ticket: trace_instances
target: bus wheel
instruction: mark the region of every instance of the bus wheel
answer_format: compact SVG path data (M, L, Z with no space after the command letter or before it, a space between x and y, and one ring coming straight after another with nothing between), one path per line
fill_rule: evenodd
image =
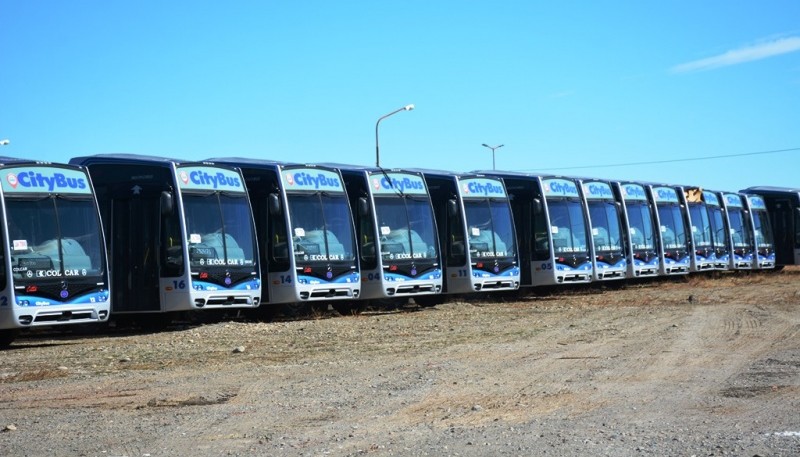
M432 307L443 304L445 301L445 297L440 294L434 294L430 295L426 295L413 297L414 302L420 307Z
M4 329L0 331L0 348L8 348L14 340L15 340L19 333L19 329Z
M332 307L342 316L356 315L360 314L364 311L366 306L363 302L335 302L337 303L332 303Z
M282 309L282 314L287 317L292 318L306 317L310 316L312 311L312 307L310 303L306 302L302 302L300 303L289 303L283 304Z

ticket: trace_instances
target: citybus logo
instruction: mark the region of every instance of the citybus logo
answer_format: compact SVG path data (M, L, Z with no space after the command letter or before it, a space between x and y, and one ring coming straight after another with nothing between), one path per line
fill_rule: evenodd
M658 199L661 200L668 201L672 201L676 200L675 193L674 191L667 189L659 189L657 192Z
M577 194L577 187L573 184L567 182L561 181L553 181L548 184L547 187L550 193L565 195L572 195Z
M215 190L219 187L233 187L237 188L241 187L241 182L238 177L226 176L223 172L219 172L212 174L202 171L196 170L189 173L188 180L185 172L181 172L181 178L186 184L189 181L196 185L201 185L206 186L211 185Z
M586 186L588 191L591 196L598 197L603 197L612 198L613 196L611 190L607 185L597 184L590 184Z
M464 188L466 194L481 194L485 196L494 195L504 195L503 188L502 186L494 184L490 182L481 183L477 182L470 182Z
M646 195L645 194L644 189L638 186L634 186L624 186L625 193L627 197L638 199L645 199Z
M320 187L335 188L341 188L341 184L339 179L320 173L315 176L311 174L303 172L299 172L294 174L287 174L287 183L292 186L296 184L303 187L312 187L315 189L319 189Z
M380 185L385 189L396 189L402 192L409 190L424 190L423 184L421 180L413 180L408 177L405 177L401 179L391 178L391 182L385 177L380 178Z
M30 172L10 173L6 176L6 180L11 187L15 189L19 186L27 189L36 188L42 188L51 192L57 189L87 189L87 183L84 178L72 177L68 177L62 173L56 172L51 175L45 175L39 172L34 172Z

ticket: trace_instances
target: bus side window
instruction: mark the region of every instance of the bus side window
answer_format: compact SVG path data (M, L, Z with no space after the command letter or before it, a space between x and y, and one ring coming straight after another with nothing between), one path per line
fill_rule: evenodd
M550 234L547 227L546 219L544 209L544 205L539 201L534 200L532 217L533 221L534 238L533 255L533 260L547 260L550 256Z
M165 248L161 250L162 256L162 277L177 277L182 275L184 267L183 247L179 221L176 210L172 212L161 216L161 240L162 244Z
M5 257L10 247L4 244L0 248L0 291L5 290L7 286L7 281L5 267L6 269ZM3 238L3 231L0 223L0 240L4 239ZM10 242L13 243L13 239L10 239Z
M289 269L289 262L288 235L283 206L279 198L278 194L268 194L265 202L269 205L268 210L264 212L264 217L268 217L269 237L270 242L268 246L269 262L272 266L271 271L285 271Z

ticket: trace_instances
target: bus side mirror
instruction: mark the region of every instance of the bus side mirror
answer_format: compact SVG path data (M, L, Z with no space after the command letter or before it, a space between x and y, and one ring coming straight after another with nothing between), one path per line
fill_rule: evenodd
M448 215L449 217L453 217L457 215L458 214L458 210L457 201L454 199L449 199L447 202L447 209Z
M358 212L360 216L366 216L369 212L369 204L366 197L360 197L358 200Z
M268 210L270 215L273 216L279 215L281 210L281 205L279 197L277 193L272 193L268 195Z
M174 214L174 201L173 194L168 191L162 191L160 197L160 210L162 216L168 216Z

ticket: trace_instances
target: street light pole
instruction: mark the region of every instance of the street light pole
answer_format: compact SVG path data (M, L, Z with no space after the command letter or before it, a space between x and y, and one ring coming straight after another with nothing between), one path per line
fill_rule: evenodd
M495 164L495 150L505 146L502 144L495 146L488 146L490 145L484 143L482 146L486 147L492 150L492 169L494 170L496 169Z
M380 167L379 142L378 130L380 122L384 119L393 115L401 111L410 111L415 108L414 104L409 104L392 112L380 117L376 123L375 129L376 147L376 166Z

